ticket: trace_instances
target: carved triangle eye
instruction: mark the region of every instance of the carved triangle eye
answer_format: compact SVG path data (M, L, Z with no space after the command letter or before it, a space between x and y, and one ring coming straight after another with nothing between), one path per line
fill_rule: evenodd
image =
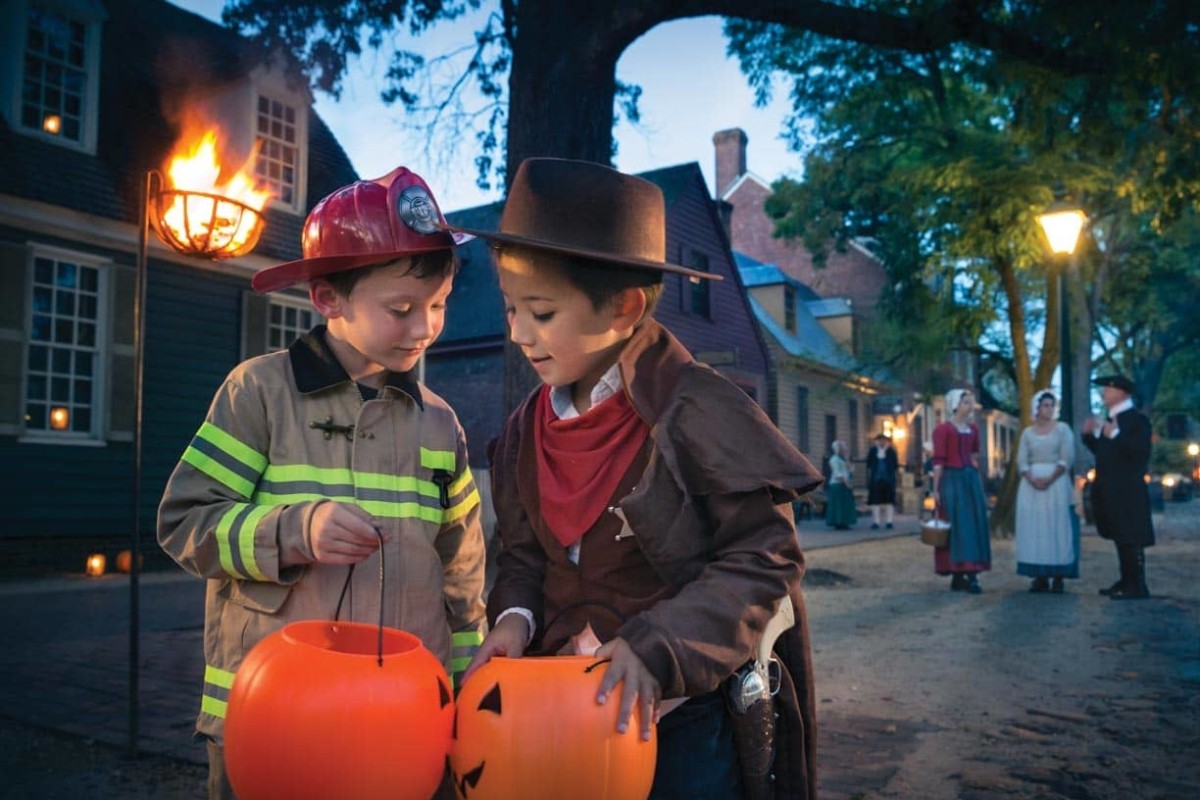
M444 708L451 703L451 695L449 690L444 681L439 678L438 683L440 703L440 708Z
M502 714L501 693L500 685L496 683L480 701L478 706L478 710L485 711L490 711L498 714Z

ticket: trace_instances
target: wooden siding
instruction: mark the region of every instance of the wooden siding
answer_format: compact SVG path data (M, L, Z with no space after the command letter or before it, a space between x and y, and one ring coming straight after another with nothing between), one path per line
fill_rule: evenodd
M503 379L504 355L502 344L474 350L443 352L427 357L424 382L430 389L444 398L455 411L466 434L469 452L469 461L474 471L489 465L487 451L489 442L498 435L508 412L504 405Z
M152 543L157 505L168 476L202 420L219 383L237 362L240 318L239 301L248 281L199 268L151 261L148 285L140 528L146 541ZM51 445L19 442L15 436L0 437L0 463L5 464L5 489L20 502L6 504L0 515L0 541L32 537L84 537L111 540L120 545L130 533L133 495L133 443L108 441L104 446Z
M693 354L716 353L732 350L736 355L736 365L740 370L762 376L764 382L769 369L767 354L750 311L717 216L698 166L689 165L675 169L686 170L694 167L694 173L668 207L667 226L667 255L669 260L687 265L690 251L696 251L707 257L712 271L724 276L725 280L710 282L711 317L707 318L685 311L692 285L686 277L671 274L665 280L664 292L655 316L678 337ZM760 400L765 393L765 384L759 388Z

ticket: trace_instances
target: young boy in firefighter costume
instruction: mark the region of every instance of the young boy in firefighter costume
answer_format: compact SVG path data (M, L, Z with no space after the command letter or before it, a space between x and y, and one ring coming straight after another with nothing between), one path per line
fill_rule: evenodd
M618 730L647 738L661 700L688 698L660 719L653 798L811 797L815 796L813 686L801 580L804 565L790 503L819 484L822 476L740 388L694 359L678 340L651 317L666 278L688 292L689 282L713 277L665 261L665 201L656 185L593 163L531 158L519 166L496 232L468 231L493 243L511 340L520 347L543 383L508 419L492 450L494 500L502 542L497 579L487 601L491 630L466 674L492 657L573 652L594 635L603 645L586 651L611 661L597 701L619 703ZM758 742L741 726L748 672L755 666L781 689L756 705ZM769 621L787 611L795 621L759 664L755 657ZM634 706L641 709L642 731L627 730ZM760 748L762 735L775 738L775 750Z
M479 517L479 497L468 466L464 433L451 407L415 379L414 366L443 329L445 308L457 264L454 237L441 229L442 217L424 180L404 167L381 179L357 182L332 193L313 208L304 225L303 259L262 269L251 280L257 292L271 292L307 280L312 306L327 320L281 351L250 359L234 369L217 392L207 416L169 479L159 510L158 536L161 546L186 570L207 580L204 687L197 731L209 740L209 797L230 797L221 744L226 700L234 673L253 645L291 621L310 619L380 621L380 547L387 569L382 622L415 634L451 670L464 667L482 639L485 548Z

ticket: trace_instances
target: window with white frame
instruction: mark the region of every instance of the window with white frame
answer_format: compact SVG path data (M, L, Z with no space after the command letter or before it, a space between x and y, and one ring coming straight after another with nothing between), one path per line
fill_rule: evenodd
M103 360L101 299L104 295L105 270L102 263L35 250L29 293L29 335L26 346L24 404L24 427L27 433L69 438L95 438L100 428L100 373Z
M315 325L322 321L322 317L313 309L301 301L272 296L270 304L267 332L267 351L271 352L287 348L295 339L307 332Z
M20 129L67 144L90 150L94 147L95 125L95 101L98 90L99 46L100 30L99 19L90 18L87 4L80 5L78 11L68 11L60 4L53 5L30 1L25 19L20 88L14 104Z
M257 101L256 134L259 141L259 150L256 162L256 175L268 185L274 196L279 202L292 207L296 206L298 197L300 142L298 127L299 116L296 107L275 99L260 94Z

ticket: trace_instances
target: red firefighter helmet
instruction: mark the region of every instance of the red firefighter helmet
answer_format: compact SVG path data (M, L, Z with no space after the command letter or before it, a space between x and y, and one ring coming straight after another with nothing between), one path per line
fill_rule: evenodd
M412 255L451 248L473 237L446 231L446 223L425 181L418 174L400 166L382 178L357 182L341 188L321 200L307 216L302 237L304 258L264 268L252 277L252 286L257 292L271 292L303 281L375 263L382 263Z

